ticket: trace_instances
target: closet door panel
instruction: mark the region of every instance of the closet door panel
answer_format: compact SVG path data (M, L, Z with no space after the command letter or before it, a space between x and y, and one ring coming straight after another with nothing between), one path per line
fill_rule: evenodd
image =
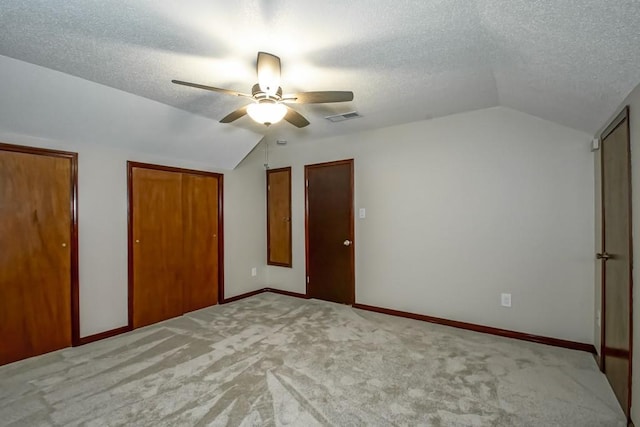
M184 311L188 312L217 304L218 300L218 195L218 181L217 177L184 173L183 178L183 216L184 238Z
M0 365L70 346L71 342L71 220L71 162L69 158L53 157L0 150Z
M133 272L133 328L140 327L181 315L183 311L183 225L182 202L182 174L173 172L135 167L132 170L132 191L131 200L132 204Z

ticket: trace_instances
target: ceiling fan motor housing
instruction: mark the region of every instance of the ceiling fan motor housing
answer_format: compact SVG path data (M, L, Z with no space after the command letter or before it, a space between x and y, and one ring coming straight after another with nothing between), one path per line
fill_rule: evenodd
M253 85L252 90L252 96L259 102L264 99L272 99L276 101L280 101L282 98L282 88L280 87L279 86L274 96L270 96L261 90L259 84L258 85L257 83Z

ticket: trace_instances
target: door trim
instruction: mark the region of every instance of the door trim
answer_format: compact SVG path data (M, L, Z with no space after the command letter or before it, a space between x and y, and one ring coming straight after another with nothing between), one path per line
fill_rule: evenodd
M223 212L223 174L218 173L153 164L131 161L127 161L127 210L128 244L128 322L127 326L131 331L133 328L133 221L133 213L132 209L133 203L132 183L133 179L132 173L134 168L140 168L171 172L182 173L212 177L218 179L218 304L224 303L224 235Z
M309 297L309 282L307 279L309 272L309 232L308 228L309 218L308 187L308 177L310 169L346 164L350 165L350 187L351 199L349 225L349 231L352 241L351 248L352 246L350 265L350 298L349 305L355 304L355 247L356 245L354 227L354 204L355 200L354 185L354 159L341 160L307 165L304 168L305 172L304 176L305 202L305 295Z
M612 121L602 132L600 136L600 140L607 138L624 120L629 118L629 107L627 104L620 112Z
M628 179L628 186L629 192L628 197L630 202L628 215L629 221L629 234L628 238L629 250L629 348L628 356L629 358L628 387L628 400L626 409L626 413L630 414L632 395L633 327L633 259L632 218L632 190L630 136L629 111L629 107L627 104L622 110L603 131L600 136L601 143L614 131L626 121L627 135L627 157L629 174ZM603 263L601 270L601 325L600 368L603 373L606 371L605 360L605 355L620 356L622 351L605 347L606 339L606 330L605 326L606 318L605 314L606 306L606 263ZM604 245L606 228L604 212L604 170L601 156L600 160L601 204L600 208L601 212L601 237L602 245ZM602 253L603 248L600 248Z
M44 156L65 158L70 160L70 181L69 185L70 195L70 213L71 217L70 230L70 257L71 273L70 271L71 287L71 341L72 346L76 346L81 345L80 332L79 299L79 275L78 252L78 154L73 152L10 144L0 142L0 151L7 151Z

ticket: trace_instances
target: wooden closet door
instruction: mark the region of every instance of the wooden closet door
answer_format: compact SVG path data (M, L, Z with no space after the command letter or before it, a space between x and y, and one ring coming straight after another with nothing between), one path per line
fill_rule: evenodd
M132 263L133 275L132 297L133 301L133 327L137 328L181 315L183 311L183 280L182 276L183 254L182 174L160 170L132 167L131 172L132 235L133 257Z
M71 346L71 251L72 245L71 226L71 159L67 158L8 151L2 151L0 146L0 365Z
M602 135L601 140L602 222L602 252L596 255L602 262L602 305L601 366L625 414L629 417L631 405L631 378L633 339L632 268L633 250L632 239L630 139L628 111L626 108Z
M218 276L219 272L218 259L218 181L217 177L184 173L183 178L183 218L184 240L184 303L184 313L217 304L218 300Z

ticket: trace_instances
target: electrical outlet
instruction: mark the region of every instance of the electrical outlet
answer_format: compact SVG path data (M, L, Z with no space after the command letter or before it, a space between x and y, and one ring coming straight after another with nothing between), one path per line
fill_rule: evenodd
M366 209L364 208L360 208L359 211L359 218L362 219L366 218Z
M504 307L511 307L511 294L509 293L502 293L501 296L501 305Z
M251 270L251 276L253 277L257 276L257 269L256 267L252 267Z

